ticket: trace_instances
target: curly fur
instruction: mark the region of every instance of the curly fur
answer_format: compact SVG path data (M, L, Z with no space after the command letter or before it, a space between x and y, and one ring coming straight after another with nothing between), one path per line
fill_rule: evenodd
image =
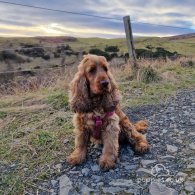
M75 149L68 158L68 162L74 165L81 163L86 159L87 151L87 147L90 140L101 142L103 145L103 150L99 162L100 166L105 169L109 169L115 166L116 160L118 156L119 140L123 140L125 139L132 142L136 151L141 152L145 152L149 147L149 146L144 136L138 132L146 129L147 125L144 120L133 125L130 123L128 118L122 111L119 104L121 96L116 83L110 71L109 66L105 58L101 56L87 54L78 66L78 70L70 85L70 89L69 100L71 109L75 112L73 120L75 128ZM101 128L101 139L96 141L93 137L95 126L94 118L98 116L105 119ZM106 112L114 111L113 115L105 118ZM107 81L108 83L107 87L102 87L101 81Z

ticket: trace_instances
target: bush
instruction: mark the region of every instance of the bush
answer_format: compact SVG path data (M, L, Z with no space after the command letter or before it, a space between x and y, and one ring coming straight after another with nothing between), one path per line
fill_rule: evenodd
M15 61L17 63L24 63L25 61L23 58L12 52L8 51L3 51L1 52L0 53L0 61L11 60Z
M50 59L50 55L48 54L45 55L41 57L45 60L49 60Z
M137 80L141 81L145 83L147 83L156 82L160 80L160 76L159 76L158 72L156 72L153 68L149 66L150 67L142 67L138 70L137 75Z
M108 52L119 52L119 50L118 46L106 46L105 51Z
M99 49L90 49L89 52L91 54L99 55L100 56L104 56L108 61L112 59L111 58L110 55L106 52Z

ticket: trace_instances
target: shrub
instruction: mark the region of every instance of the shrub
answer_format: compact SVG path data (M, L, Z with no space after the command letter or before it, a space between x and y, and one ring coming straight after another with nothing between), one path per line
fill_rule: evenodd
M160 80L160 76L159 76L158 72L157 72L150 66L148 67L142 67L138 70L137 75L137 80L146 83L156 82Z
M50 59L50 55L48 54L44 55L41 57L45 60L49 60Z
M119 50L118 46L106 46L105 51L108 52L118 52Z
M12 52L8 51L3 51L1 52L0 53L0 61L11 60L15 61L17 63L24 63L25 61L23 58Z
M111 58L110 55L106 52L99 49L90 49L89 52L91 54L99 55L100 56L104 56L108 61L112 59Z

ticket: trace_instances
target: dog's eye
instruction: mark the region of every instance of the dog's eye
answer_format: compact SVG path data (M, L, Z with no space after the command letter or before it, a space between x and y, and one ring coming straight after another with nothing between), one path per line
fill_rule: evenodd
M96 71L96 67L92 67L89 71L89 73L90 73L94 74Z

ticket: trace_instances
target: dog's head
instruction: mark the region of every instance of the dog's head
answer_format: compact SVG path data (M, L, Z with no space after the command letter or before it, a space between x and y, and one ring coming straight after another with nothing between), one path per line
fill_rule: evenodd
M70 85L70 105L74 112L88 112L92 111L95 107L103 107L104 111L109 111L114 110L119 101L120 97L116 84L112 75L110 71L108 63L105 57L101 56L91 55L89 54L84 56L84 58L81 62L78 67L78 71L75 76ZM94 100L99 100L99 102L95 102Z

